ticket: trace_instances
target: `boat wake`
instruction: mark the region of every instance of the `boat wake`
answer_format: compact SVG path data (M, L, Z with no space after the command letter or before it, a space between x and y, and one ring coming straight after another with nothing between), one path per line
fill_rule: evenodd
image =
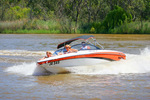
M127 59L125 60L110 62L104 63L100 63L96 65L88 66L73 67L67 68L67 67L65 68L71 72L71 73L80 74L118 74L135 73L149 73L150 71L150 49L146 48L140 52L142 53L138 55L132 54L125 54L127 55ZM43 69L39 67L37 67L36 62L31 62L33 63L23 63L19 65L15 65L7 68L5 71L7 72L20 74L25 75L47 75L48 73Z
M7 56L38 56L45 55L45 52L43 51L34 51L20 50L0 50L0 55Z
M96 65L90 66L82 66L78 68L75 67L70 69L72 72L79 74L118 74L135 73L149 73L150 71L150 49L146 48L143 50L142 50L140 55L126 54L127 56L126 60L117 61L106 63L101 63Z

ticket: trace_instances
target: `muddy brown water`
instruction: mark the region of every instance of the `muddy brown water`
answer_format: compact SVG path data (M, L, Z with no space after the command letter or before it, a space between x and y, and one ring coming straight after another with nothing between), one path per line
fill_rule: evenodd
M98 34L94 35L99 43L103 45L105 49L111 50L115 50L124 52L127 56L127 60L123 61L111 62L90 66L82 66L78 68L74 68L70 69L72 73L66 74L49 74L45 73L40 69L38 69L36 65L36 61L45 55L45 50L54 51L58 44L68 39L73 38L77 36L81 36L81 34L58 34L60 35L48 34L0 34L0 100L15 100L19 99L24 100L82 100L129 100L150 100L150 35L122 35Z

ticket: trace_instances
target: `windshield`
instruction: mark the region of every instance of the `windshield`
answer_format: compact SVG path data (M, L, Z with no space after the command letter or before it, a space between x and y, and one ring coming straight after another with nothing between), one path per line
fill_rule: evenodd
M80 44L75 44L77 45L73 45L71 48L79 50L99 50L100 48L94 45L88 44L86 44L86 47L90 47L86 49L82 49L83 46Z
M64 54L64 52L68 51L64 48L56 50L53 54L54 55Z
M88 44L86 44L87 49L83 49L82 46L83 48L82 44L75 44L77 45L72 45L71 48L73 49L77 49L78 51L83 50L100 50L100 48L94 45ZM56 50L53 54L54 55L55 55L63 54L68 51L64 48Z

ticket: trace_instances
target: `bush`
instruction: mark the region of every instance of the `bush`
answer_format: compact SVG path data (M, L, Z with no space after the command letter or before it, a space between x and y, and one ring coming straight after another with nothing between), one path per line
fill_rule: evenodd
M95 28L93 26L90 30L90 33L95 33Z

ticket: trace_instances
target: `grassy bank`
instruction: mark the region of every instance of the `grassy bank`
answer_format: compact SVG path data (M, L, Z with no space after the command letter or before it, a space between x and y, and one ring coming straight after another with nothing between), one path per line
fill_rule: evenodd
M18 33L22 34L27 33L61 33L60 28L60 24L54 21L49 21L51 20L47 21L37 20L33 19L35 20L30 21L32 20L26 20L10 21L6 21L0 22L0 33Z
M14 30L16 31L12 30L6 30L1 33L10 34L14 34L12 33L17 34L57 34L62 33L58 30L35 30L37 29L33 30L29 30L25 29L26 30Z
M33 19L34 20L24 20L10 21L6 21L0 22L0 33L9 34L15 33L20 34L51 34L68 33L75 33L74 28L74 23L70 23L67 21L63 22L63 23L58 20L50 20L46 21ZM113 29L107 30L99 29L99 26L101 26L97 24L93 26L93 24L89 25L78 25L78 28L76 29L76 33L94 33L99 34L97 33L102 33L107 34L105 33L114 34L150 34L150 22L143 22L143 26L141 29L141 23L138 21L135 22L127 23ZM98 30L100 31L97 31Z
M141 22L133 22L126 24L124 24L119 27L113 28L115 29L110 30L110 33L119 34L117 33L128 34L150 34L150 22L146 21L148 22L143 22L143 27L141 27Z

